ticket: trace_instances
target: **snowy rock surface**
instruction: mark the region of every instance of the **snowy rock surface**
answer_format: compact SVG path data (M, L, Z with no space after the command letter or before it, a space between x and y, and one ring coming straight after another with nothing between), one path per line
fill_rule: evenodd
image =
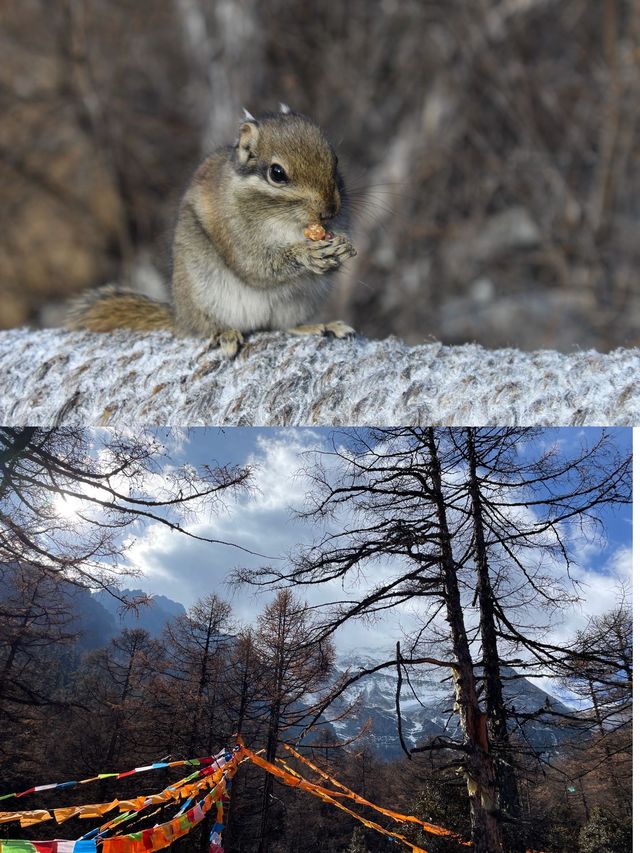
M397 727L396 704L397 678L395 668L388 668L366 676L349 687L326 711L324 719L333 720L332 729L341 739L348 740L356 736L368 724L367 743L381 759L394 760L402 756ZM400 698L403 737L408 748L419 746L434 737L445 735L455 738L460 736L458 716L453 709L454 699L450 672L423 667L405 668ZM570 709L557 699L524 677L517 678L515 669L504 667L502 671L505 678L504 688L507 701L521 713L535 714L545 707L559 713L569 713ZM523 723L527 739L532 746L545 752L554 750L560 741L568 737L576 738L576 730L559 727L553 717L544 715ZM364 651L356 649L351 652L337 655L335 674L347 671L353 676L386 660L393 659L393 655L374 649ZM321 698L319 694L309 697L311 703Z
M512 349L489 351L477 345L447 346L434 342L412 348L393 338L380 341L299 338L282 332L252 335L236 359L230 362L201 340L177 339L166 333L139 334L124 331L109 335L57 330L35 331L19 329L0 333L0 419L5 424L129 425L135 422L162 425L269 425L358 424L559 425L582 424L623 425L640 424L640 349L620 349L606 355L593 351L562 354L552 351L527 353Z

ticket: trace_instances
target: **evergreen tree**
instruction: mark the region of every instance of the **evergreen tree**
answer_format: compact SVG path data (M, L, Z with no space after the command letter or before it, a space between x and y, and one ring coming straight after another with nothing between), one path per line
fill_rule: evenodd
M622 821L608 814L597 806L592 812L589 820L579 833L579 853L632 853L632 824L630 816Z
M356 826L353 831L347 853L368 853L368 848L365 841L365 836L362 827Z

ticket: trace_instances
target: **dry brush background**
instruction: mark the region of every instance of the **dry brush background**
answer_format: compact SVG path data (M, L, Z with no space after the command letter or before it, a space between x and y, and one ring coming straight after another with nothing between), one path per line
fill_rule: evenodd
M435 338L450 343L477 341L486 346L551 347L568 352L578 346L605 349L638 344L640 325L638 214L640 206L640 6L632 0L356 0L315 4L277 0L58 0L0 0L0 175L3 203L0 218L0 326L60 324L64 300L83 289L116 280L160 296L169 275L171 231L179 196L200 157L215 145L231 141L243 105L255 113L284 101L317 119L335 143L352 193L357 257L344 275L326 314L339 315L371 338L397 334L412 344Z

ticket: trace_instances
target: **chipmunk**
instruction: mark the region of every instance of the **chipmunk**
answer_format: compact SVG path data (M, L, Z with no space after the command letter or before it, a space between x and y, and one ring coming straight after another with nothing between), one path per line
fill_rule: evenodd
M318 125L282 104L279 113L268 113L256 119L246 111L235 145L214 151L197 169L181 202L173 246L172 304L105 287L82 299L73 310L66 327L104 332L124 328L147 331L168 328L181 336L205 336L232 358L243 342L243 333L259 330L287 329L296 334L331 334L342 339L354 331L341 321L324 324L302 325L319 305L328 290L330 274L356 253L346 234L325 232L324 225L346 228L344 184L337 168L337 156ZM325 239L306 239L305 227L310 235L316 229Z

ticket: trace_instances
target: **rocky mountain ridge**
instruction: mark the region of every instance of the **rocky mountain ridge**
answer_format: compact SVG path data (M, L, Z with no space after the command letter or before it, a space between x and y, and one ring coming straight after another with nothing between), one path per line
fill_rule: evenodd
M399 740L396 707L397 673L395 667L390 667L364 677L348 688L325 714L337 736L342 739L351 739L364 725L369 728L364 740L377 755L390 761L401 756L402 752ZM453 709L453 697L451 674L447 671L416 667L410 673L410 680L404 674L400 697L400 705L403 737L408 748L422 745L432 737L446 735L455 738L459 735L457 714ZM509 668L504 668L505 690L508 703L519 712L533 713L543 708L561 713L568 713L570 709L558 699ZM548 715L526 722L517 735L523 737L535 748L545 752L553 751L566 736L562 727L552 723L556 718ZM347 671L352 675L374 667L383 661L392 659L393 655L383 650L355 649L338 655L334 676ZM356 708L343 719L335 720L352 705Z

